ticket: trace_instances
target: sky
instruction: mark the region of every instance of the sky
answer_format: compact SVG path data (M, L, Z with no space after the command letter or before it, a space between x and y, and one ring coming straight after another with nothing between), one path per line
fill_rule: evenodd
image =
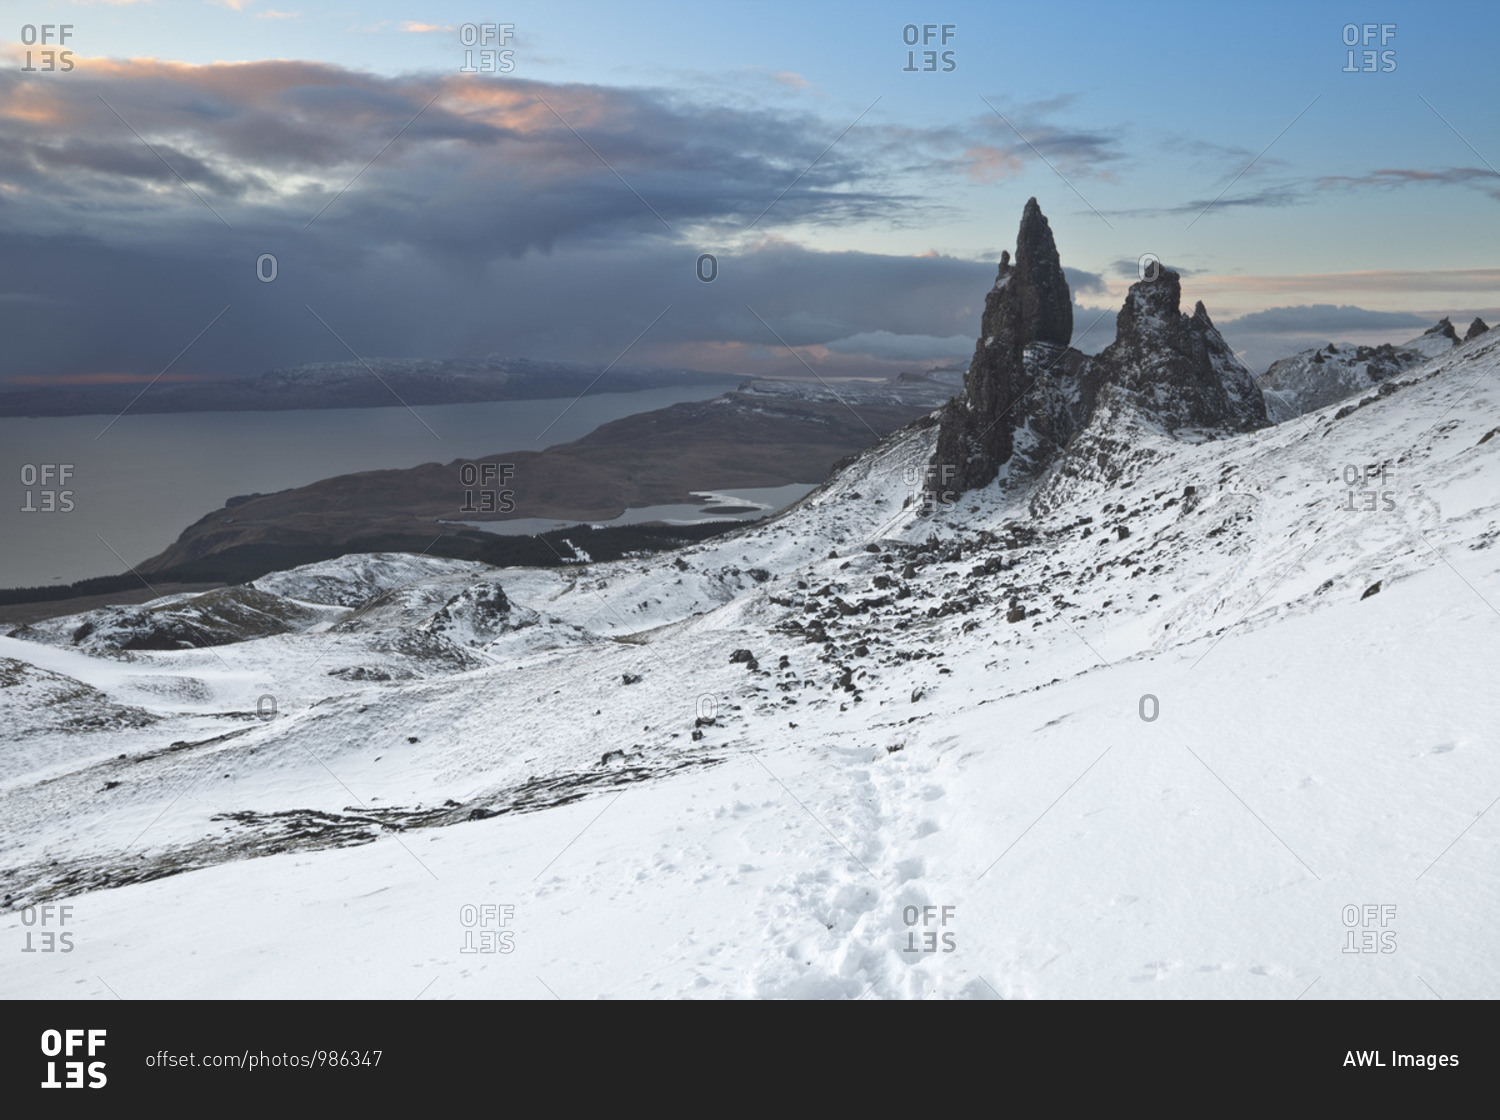
M1012 247L1023 204L1035 195L1050 220L1077 304L1075 344L1092 353L1112 340L1115 311L1147 254L1182 272L1185 304L1200 299L1250 368L1321 342L1401 342L1445 316L1500 318L1500 88L1491 59L1500 8L1482 3L1044 4L358 3L246 0L20 1L0 26L0 149L0 380L29 383L212 377L359 357L511 356L689 367L747 374L870 374L966 363L1000 252Z

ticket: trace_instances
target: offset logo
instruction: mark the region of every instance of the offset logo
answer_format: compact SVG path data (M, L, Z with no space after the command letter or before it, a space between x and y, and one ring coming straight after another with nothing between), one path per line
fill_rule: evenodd
M1341 71L1346 73L1377 72L1388 73L1398 69L1395 48L1374 50L1378 35L1378 46L1384 48L1396 35L1396 24L1387 24L1346 24L1341 33L1343 44L1348 48L1346 64Z
M515 912L515 906L508 904L483 903L479 905L466 904L460 908L460 923L464 931L464 942L459 951L466 954L475 953L490 953L509 954L515 950L515 931L508 928Z
M1341 951L1345 954L1372 953L1389 954L1397 951L1397 934L1395 930L1384 928L1394 920L1397 908L1395 904L1372 904L1361 905L1350 904L1343 907L1342 914L1343 923L1346 928L1346 941Z
M22 465L20 475L25 497L19 512L71 512L74 506L72 489L65 489L75 470L74 464L36 464L28 463Z
M40 906L26 906L21 913L23 927L28 927L25 934L25 943L20 952L67 953L74 951L73 933L62 929L72 918L73 906L65 904L61 905L44 904Z
M103 1088L108 1083L103 1059L86 1063L83 1057L94 1058L105 1045L106 1030L102 1029L49 1029L42 1032L40 1042L42 1054L49 1059L46 1063L47 1077L41 1084L41 1088ZM62 1065L63 1080L58 1079L58 1065ZM62 1062L56 1061L60 1057L70 1059Z
M475 65L475 50L466 48L464 65L460 69L460 73L491 73L508 74L514 70L514 49L504 49L514 36L514 25L503 23L466 23L459 29L461 43L467 48L478 47L479 64Z
M509 463L479 462L468 462L460 467L460 478L464 488L464 501L458 512L466 513L485 512L512 512L515 507L515 491L506 487L515 471L514 465ZM476 493L479 501L476 506Z
M40 25L24 24L21 29L21 41L26 47L43 46L40 50L27 49L24 53L24 63L20 69L25 73L46 72L71 72L75 67L72 50L61 50L46 48L45 44L65 44L72 36L73 24L46 24Z
M956 68L956 50L908 49L906 53L906 64L901 70L908 73L923 72L952 73ZM909 48L928 47L934 44L944 48L956 35L956 24L906 24L902 30L902 41Z
M906 945L900 950L904 953L948 953L957 950L955 932L951 930L942 931L956 915L956 907L951 905L927 905L920 908L914 905L907 905L902 912L903 923L908 927ZM919 922L924 930L919 934L915 928ZM938 929L929 928L934 924L938 925Z

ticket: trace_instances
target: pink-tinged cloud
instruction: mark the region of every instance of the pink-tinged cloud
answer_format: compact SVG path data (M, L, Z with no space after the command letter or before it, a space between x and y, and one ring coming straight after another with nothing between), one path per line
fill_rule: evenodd
M440 25L408 20L400 22L400 30L406 33L423 34L454 31L454 27L450 25Z
M1024 169L1024 161L1012 152L988 145L976 145L964 151L962 159L967 176L975 182L990 183L1018 174Z

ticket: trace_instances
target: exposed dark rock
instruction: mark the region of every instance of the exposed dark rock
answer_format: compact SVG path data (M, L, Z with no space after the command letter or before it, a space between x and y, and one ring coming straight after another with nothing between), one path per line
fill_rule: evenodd
M1112 414L1124 408L1169 431L1188 429L1228 433L1267 426L1266 403L1252 375L1237 359L1199 302L1190 316L1180 313L1180 275L1169 268L1132 286L1117 318L1117 339L1094 359L1069 347L1073 324L1070 294L1048 222L1033 199L1024 207L1014 266L1004 253L995 285L986 298L981 334L961 393L942 409L937 447L926 478L924 507L949 506L959 493L991 484L1004 466L1021 475L1035 475L1084 430L1106 404ZM1085 452L1097 469L1112 477L1123 469L1109 464L1130 448L1115 447L1097 432ZM1114 415L1106 427L1119 430Z
M1377 581L1366 589L1361 596L1361 600L1368 598L1380 592L1383 581Z
M1488 332L1489 328L1482 318L1476 317L1469 326L1464 336L1463 342L1467 342L1483 334Z
M989 484L1012 454L1014 432L1022 420L1018 405L1039 374L1060 358L1071 340L1073 324L1071 296L1049 225L1034 197L1027 202L1022 215L1014 265L1008 252L1002 253L996 281L986 298L979 337L962 392L944 408L929 492L933 494L959 493ZM1042 345L1033 357L1028 378L1027 348Z
M1180 313L1180 275L1164 267L1154 280L1138 282L1131 287L1117 319L1117 339L1089 363L1088 378L1095 383L1100 401L1129 402L1136 410L1170 430L1182 428L1248 431L1268 424L1264 399L1250 372L1237 359L1212 322L1202 302L1197 303L1191 316Z
M1456 330L1448 317L1443 317L1437 324L1423 332L1424 336L1437 335L1448 338L1454 344L1458 344L1459 340Z

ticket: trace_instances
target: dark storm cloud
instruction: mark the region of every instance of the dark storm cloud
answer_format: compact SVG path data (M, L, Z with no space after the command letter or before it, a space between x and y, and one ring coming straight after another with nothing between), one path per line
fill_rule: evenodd
M1221 332L1252 371L1261 372L1277 359L1333 341L1373 345L1405 342L1432 325L1436 318L1408 312L1378 311L1351 305L1312 304L1274 307L1220 323Z
M1083 270L1064 266L1063 270L1070 289L1075 295L1080 292L1087 293L1097 293L1105 291L1105 282L1101 275Z
M1244 315L1230 322L1238 332L1291 332L1324 333L1358 330L1381 330L1411 327L1424 329L1431 325L1430 321L1417 314L1371 310L1351 305L1316 304L1276 307Z
M154 375L192 342L173 372L212 376L359 355L509 354L608 361L670 305L631 357L685 364L751 347L818 346L877 332L941 341L974 334L994 265L948 258L809 251L783 238L791 224L914 223L938 206L901 179L905 167L964 169L1000 150L998 169L1036 160L1013 134L1002 149L994 116L981 109L968 124L923 130L885 126L874 112L830 147L849 122L781 109L700 104L664 91L429 76L386 78L313 62L276 61L210 66L101 60L63 82L30 82L14 71L0 75L0 247L28 298L0 300L0 376L106 372ZM1047 123L1062 103L1020 107L1012 118L1049 159L1114 160L1114 139ZM705 251L720 257L720 277L710 285L695 279L695 259ZM1076 291L1102 291L1100 277L1070 269ZM256 280L256 259L275 255L276 281ZM930 344L897 342L873 350L904 353Z
M1120 258L1112 262L1109 268L1114 276L1134 282L1141 278L1142 262L1140 258ZM1186 268L1170 262L1159 262L1161 267L1177 272L1183 278L1201 273L1203 270Z

